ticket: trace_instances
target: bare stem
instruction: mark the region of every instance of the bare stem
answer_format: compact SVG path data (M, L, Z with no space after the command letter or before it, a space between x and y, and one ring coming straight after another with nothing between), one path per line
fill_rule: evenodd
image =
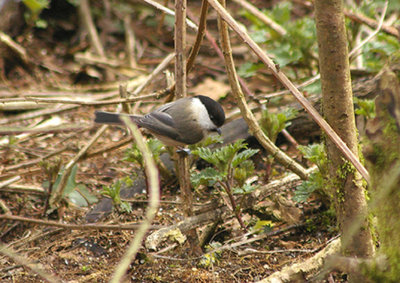
M146 176L148 178L150 201L146 211L146 217L145 219L138 229L135 236L131 242L123 257L116 268L113 277L110 282L115 283L121 282L123 277L128 269L130 264L135 257L140 247L145 235L151 226L151 223L157 212L159 205L159 184L158 171L150 150L145 142L143 137L136 125L127 117L123 117L122 119L130 130L135 140L137 147L142 153L144 160Z

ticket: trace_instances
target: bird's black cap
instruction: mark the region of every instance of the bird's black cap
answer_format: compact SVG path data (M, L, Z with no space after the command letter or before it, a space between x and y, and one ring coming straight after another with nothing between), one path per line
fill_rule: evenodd
M219 103L212 99L206 96L200 95L194 97L198 98L201 101L206 108L208 113L211 120L217 127L221 127L224 124L225 120L225 115L224 111L222 107Z

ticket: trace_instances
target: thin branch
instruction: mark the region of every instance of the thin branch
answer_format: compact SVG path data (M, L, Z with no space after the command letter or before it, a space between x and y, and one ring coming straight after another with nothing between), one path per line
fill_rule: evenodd
M137 146L143 156L146 175L148 179L148 184L150 197L150 201L146 211L146 217L145 219L138 229L135 236L115 270L113 277L110 282L115 283L121 282L122 278L125 274L130 264L135 257L141 245L143 239L148 230L150 229L152 221L156 215L159 205L159 181L157 168L151 152L142 135L136 125L127 117L122 117L124 122L130 130L135 140Z
M232 55L228 30L226 22L219 17L219 28L221 39L221 43L225 60L225 64L232 92L241 111L244 118L249 126L250 130L264 148L279 162L301 177L303 179L309 178L306 171L303 167L288 156L275 145L264 133L258 123L253 113L251 112L241 89L237 76ZM225 1L221 2L225 4ZM220 5L217 1L218 5Z
M362 47L363 46L374 37L377 35L377 34L381 29L385 18L388 5L388 1L387 0L384 4L383 10L379 21L377 26L375 30L368 36L362 41L361 40L360 44L355 47L351 50L348 55L351 60L353 56L356 55L357 51L359 51Z
M22 168L28 167L35 164L39 163L39 162L47 159L64 151L69 147L65 146L61 148L45 155L46 156L41 157L31 160L17 164L8 166L4 168L4 171L9 171L16 170Z
M75 109L79 107L79 105L61 105L63 106L33 111L16 115L10 118L6 118L0 119L0 124L10 124L15 122L24 121L31 119L32 119L46 115L49 115L59 113L70 110ZM103 95L98 99L106 99L111 97L115 97L117 93L115 92L111 92Z
M298 280L300 275L301 279L306 275L311 274L321 269L327 257L340 251L340 239L336 239L328 244L327 246L312 257L298 263L285 267L280 271L275 272L257 283L274 283L293 282Z
M351 57L358 55L357 52L359 50L369 41L378 34L382 27L383 22L386 14L387 6L388 2L385 2L384 9L381 16L380 20L375 31L373 32L350 51L348 55L350 60L354 59ZM268 99L290 93L290 90L286 89L287 90L284 90L269 94L262 97L267 100L260 101L260 103L267 103ZM317 75L298 85L296 85L296 88L301 89L319 80L320 80L320 74L317 74Z
M313 119L324 131L327 135L343 154L354 166L361 174L368 183L370 182L370 177L368 172L358 159L332 128L311 104L279 68L254 41L246 32L242 30L238 24L220 3L216 0L208 0L209 3L226 22L253 51L260 59L272 72L277 79L287 88L288 88L293 95L310 115Z
M54 283L58 282L62 282L61 280L53 275L49 274L45 271L42 269L38 267L38 265L28 261L26 256L23 257L17 254L16 252L2 244L0 244L0 253L8 257L18 264L19 264L29 269L38 275L43 279L48 282Z
M207 14L208 8L208 4L207 0L203 0L201 8L199 24L195 42L192 48L189 56L187 61L186 70L188 74L192 68L194 64L195 59L200 49L201 45L206 29Z
M66 185L71 173L74 166L81 158L103 133L107 128L108 127L107 125L103 125L82 149L75 155L73 159L69 161L67 165L65 167L62 176L58 185L53 192L50 199L50 206L53 208L58 206L62 198Z
M85 154L82 158L82 159L91 158L97 155L99 155L113 150L121 147L132 142L132 137L127 137L127 138L111 144L107 144L103 147L90 152L85 153Z
M20 180L21 178L20 176L17 176L13 177L7 180L1 182L0 185L0 189L16 182Z
M155 98L158 99L160 95L158 92L157 92L146 95L140 96L127 98L110 100L102 101L86 101L82 100L64 99L44 98L32 97L28 97L22 98L26 101L32 101L44 103L55 104L71 104L88 106L111 105L113 104L128 103L134 102L151 98Z
M123 19L124 25L125 35L126 47L126 51L129 64L130 68L136 68L137 66L135 48L136 42L135 35L132 29L131 24L131 14L126 14Z
M99 38L97 31L92 18L90 10L89 1L87 0L81 0L79 5L79 9L81 16L83 20L83 23L88 32L90 40L92 44L92 45L96 51L96 53L102 57L105 57L105 54L104 49Z
M350 11L344 10L344 15L354 21L357 22L365 24L373 28L377 28L379 26L379 22L364 15L355 13ZM387 26L382 24L381 29L386 33L396 37L396 38L400 39L400 35L399 30L394 27L390 26Z
M103 224L99 223L93 224L69 224L56 221L50 221L30 218L18 216L4 214L0 214L0 219L29 223L38 225L55 227L62 228L70 230L107 230L114 231L125 230L129 231L136 230L140 227L141 223L129 224L123 224L125 225L117 224ZM157 225L153 225L150 229L154 230L163 228L164 226Z
M175 94L176 98L183 98L187 96L187 91L186 86L187 82L186 41L186 26L185 22L186 16L187 4L187 0L175 0L175 33L174 31L175 39L175 51L176 55L175 64L175 78L176 82L175 87ZM184 214L189 217L193 215L193 199L191 187L189 168L189 156L185 153L178 154L177 162L179 183L181 192ZM188 242L189 242L192 254L197 254L201 253L199 245L199 241L195 228L187 232Z
M238 4L242 6L242 7L250 12L257 17L264 23L272 29L281 36L285 36L288 32L280 25L268 17L256 7L244 0L233 0Z
M1 103L21 102L24 101L33 101L42 103L57 104L72 104L88 106L110 105L114 104L127 103L134 102L151 98L159 99L160 95L160 92L155 92L149 94L133 97L121 99L116 99L100 101L92 101L82 100L70 99L48 98L44 98L38 97L28 96L21 98L10 98L2 99Z
M21 59L26 63L30 63L30 61L26 51L23 47L16 42L8 35L1 31L0 32L0 42L4 43L6 45L20 56Z
M151 5L160 10L165 12L165 13L175 17L175 12L168 8L152 0L145 0L143 1ZM185 18L186 23L188 26L189 27L195 30L197 30L198 27L193 22L188 19Z
M169 53L158 66L148 75L143 83L135 89L131 95L137 96L136 95L140 94L147 85L154 80L154 78L166 68L174 58L175 54L176 53Z
M7 127L0 127L0 135L17 135L23 133L37 134L40 133L58 133L76 131L82 130L87 130L91 128L92 128L92 126L88 127L82 127L81 125L77 126L73 126L69 125L71 126L52 126L48 127L32 128Z

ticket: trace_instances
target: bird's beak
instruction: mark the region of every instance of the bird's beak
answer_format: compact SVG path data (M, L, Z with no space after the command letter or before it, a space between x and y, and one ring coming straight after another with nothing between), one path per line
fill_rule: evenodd
M220 128L216 128L216 132L220 135L222 134L222 132Z

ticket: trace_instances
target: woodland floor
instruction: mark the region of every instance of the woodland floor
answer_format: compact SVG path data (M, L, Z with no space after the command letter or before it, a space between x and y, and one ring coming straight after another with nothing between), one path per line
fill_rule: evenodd
M22 63L15 53L2 58L4 66L0 88L1 99L18 98L29 95L51 98L76 98L81 100L113 93L112 99L118 98L118 86L128 79L141 80L153 70L169 52L173 52L173 34L171 28L148 27L140 18L133 22L136 39L140 42L138 68L132 69L80 59L78 55L89 49L89 42L86 36L77 32L77 15L67 9L64 14L55 8L43 15L50 25L45 30L24 26L16 40L28 53L29 63ZM126 278L132 282L251 282L260 280L287 265L304 261L325 247L337 234L334 220L318 201L311 200L304 204L297 204L291 201L294 188L284 188L278 193L300 213L294 224L268 214L244 213L243 217L246 223L255 223L256 219L272 220L271 235L258 241L222 251L216 262L206 267L199 266L200 258L188 256L189 246L185 243L163 253L148 251L142 248L130 267ZM40 160L45 159L53 163L60 159L62 165L66 165L93 136L99 127L93 124L94 111L98 109L114 111L117 106L77 106L57 112L56 110L71 105L30 103L29 109L20 109L21 103L14 109L8 109L0 112L1 127L32 127L48 121L64 129L33 133L16 133L0 136L0 181L4 182L14 177L20 177L16 183L0 188L0 199L11 215L70 224L85 224L85 216L95 204L90 207L81 207L68 203L61 209L49 215L45 211L46 195L42 186L49 179ZM22 257L24 262L17 262L6 256L0 256L0 282L39 282L44 280L26 266L27 261L67 282L108 282L135 231L78 230L0 219L0 241ZM109 128L89 150L87 155L78 162L76 183L83 185L100 200L102 188L130 175L138 166L123 159L129 143L100 154L90 155L95 151L126 138L126 132L121 128ZM205 40L195 65L188 77L188 87L191 92L212 95L216 89L229 89L223 63ZM160 210L153 224L167 226L183 219L177 181L162 182L162 201ZM108 25L106 19L102 22L103 32L100 37L106 41L106 56L118 62L124 62L124 40L116 25ZM223 244L244 241L243 232L234 217L229 217L220 225L212 240ZM133 213L124 213L116 210L99 221L106 224L135 223L143 218L146 204L142 202L132 202ZM266 158L261 157L256 162L257 184L262 185L287 173L275 162L269 178L262 163ZM268 74L263 73L264 82L257 77L248 82L250 87L265 92L272 92L280 88ZM151 93L165 87L164 75L159 75L141 94ZM214 196L211 190L203 189L195 192L195 201L199 204L209 202ZM247 50L238 45L234 51L239 64L249 59ZM299 154L289 142L282 142L281 147L292 157L299 158ZM221 100L227 113L235 110L235 104L229 95ZM34 118L23 118L13 121L25 114L48 109L50 113L43 112ZM43 191L34 193L21 193L16 184ZM212 12L208 30L215 35L216 19ZM155 103L143 103L140 109L145 112ZM344 280L339 274L332 274L337 282ZM195 37L191 32L188 36L189 46ZM137 194L137 200L146 199L146 194ZM301 142L307 144L309 140L305 137ZM173 63L167 68L173 72Z

